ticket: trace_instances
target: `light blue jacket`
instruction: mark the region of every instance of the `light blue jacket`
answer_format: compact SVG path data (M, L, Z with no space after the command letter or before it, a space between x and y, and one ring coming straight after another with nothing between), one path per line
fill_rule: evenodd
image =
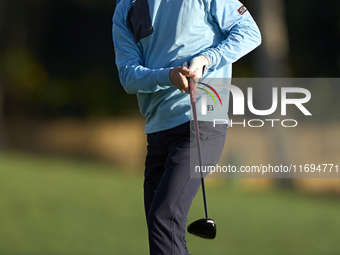
M245 7L238 0L121 0L117 4L113 19L113 40L120 81L128 94L137 94L140 111L146 118L145 133L151 133L169 129L184 123L190 120L190 104L189 95L180 92L171 82L169 75L170 68L178 66L198 55L203 54L207 55L212 61L204 77L209 78L231 78L232 63L251 51L261 43L261 37L258 27Z

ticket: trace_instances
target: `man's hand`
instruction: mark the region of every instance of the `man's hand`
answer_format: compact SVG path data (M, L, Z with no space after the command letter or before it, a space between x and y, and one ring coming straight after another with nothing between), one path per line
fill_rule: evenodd
M201 80L203 76L209 65L211 65L211 61L209 57L204 55L199 55L201 56L194 57L190 62L185 62L183 65L183 66L188 67L190 71L194 72L196 75L196 81L197 81Z
M188 69L188 68L180 66L181 67L172 68L169 73L170 79L174 86L175 85L181 92L185 93L189 93L190 91L189 92L188 78L196 78L196 74Z

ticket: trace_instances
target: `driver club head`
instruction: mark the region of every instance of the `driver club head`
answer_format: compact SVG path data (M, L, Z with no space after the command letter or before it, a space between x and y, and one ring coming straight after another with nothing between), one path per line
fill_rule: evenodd
M204 218L193 222L192 223L188 225L187 229L188 233L189 233L196 236L207 239L214 239L216 236L216 223L213 219L209 218Z

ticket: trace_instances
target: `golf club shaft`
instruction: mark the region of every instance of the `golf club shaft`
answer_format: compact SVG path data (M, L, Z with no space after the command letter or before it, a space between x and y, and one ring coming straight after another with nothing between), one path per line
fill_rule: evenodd
M197 145L199 162L200 168L201 182L203 197L205 213L205 217L208 218L207 205L206 198L205 185L204 178L202 170L203 165L201 149L200 142L199 128L198 123L196 105L195 83L192 78L190 78L189 81L190 97L192 108L193 115L195 128L196 140Z

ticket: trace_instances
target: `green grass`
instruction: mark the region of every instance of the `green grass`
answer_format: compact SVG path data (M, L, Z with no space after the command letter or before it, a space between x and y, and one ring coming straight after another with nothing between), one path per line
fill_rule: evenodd
M143 207L143 175L134 175L103 165L89 162L2 152L0 156L0 255L98 255L102 254L141 255L148 255L147 236ZM257 192L248 192L225 185L207 188L209 214L217 221L218 233L216 240L204 240L191 236L187 236L188 246L192 255L218 254L249 255L259 254L264 255L303 255L340 255L339 235L340 223L340 199L321 196L315 196L285 191ZM193 204L188 221L193 221L204 216L200 192Z

